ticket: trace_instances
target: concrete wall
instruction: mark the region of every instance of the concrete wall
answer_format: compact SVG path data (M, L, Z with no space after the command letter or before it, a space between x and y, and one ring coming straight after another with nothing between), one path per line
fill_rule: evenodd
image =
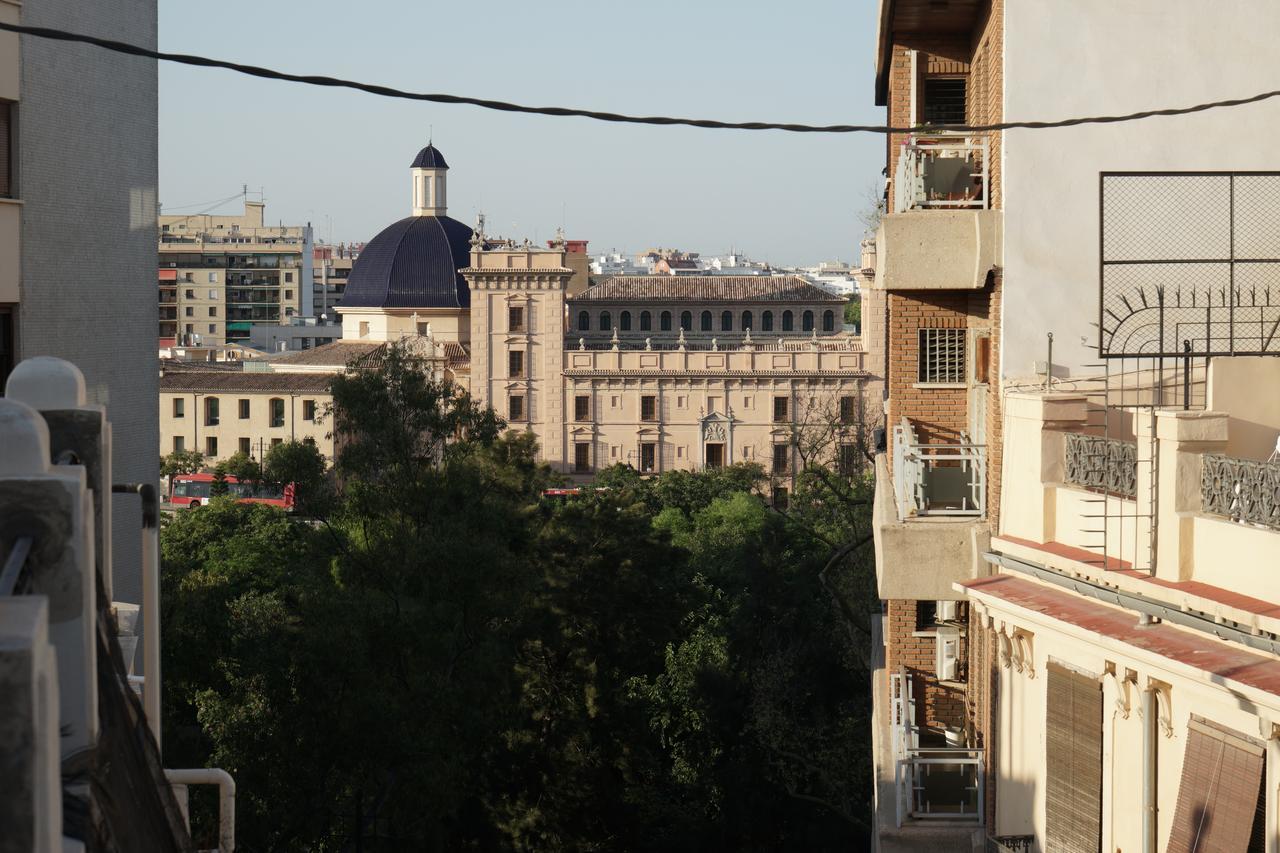
M1280 359L1273 357L1214 358L1210 363L1207 410L1228 413L1228 436L1225 455L1247 459L1266 460L1277 448L1277 439L1280 435Z
M1005 132L1003 160L1005 227L1006 319L1003 366L1005 376L1028 376L1034 360L1045 359L1045 332L1054 331L1054 361L1076 375L1098 358L1080 342L1096 344L1099 244L1099 172L1105 170L1199 170L1276 169L1274 138L1280 129L1280 112L1267 103L1181 117L1043 131L1016 130ZM1011 120L1123 113L1163 106L1180 106L1252 94L1260 89L1258 69L1274 51L1274 34L1280 27L1280 4L1255 2L1207 7L1198 0L1171 0L1154 13L1149 5L1095 0L1050 5L1036 0L1007 0L1005 7L1005 117Z
M114 480L154 483L157 479L158 401L155 340L156 326L157 63L89 47L23 36L21 40L22 86L16 151L23 202L21 308L19 316L19 356L56 355L77 364L85 373L90 401L110 406L114 430ZM84 32L150 47L156 46L156 0L118 0L89 4L68 0L29 0L22 7L23 24ZM117 500L113 538L115 598L140 602L139 559L140 511L136 500Z

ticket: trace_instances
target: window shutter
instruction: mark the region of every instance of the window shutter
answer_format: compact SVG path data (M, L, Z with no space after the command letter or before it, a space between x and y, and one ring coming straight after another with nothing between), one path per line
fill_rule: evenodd
M1101 795L1102 695L1099 680L1051 662L1047 666L1046 763L1046 853L1098 853L1100 847Z
M1189 722L1182 774L1167 853L1198 853L1202 851L1226 851L1244 853L1251 849L1250 843L1258 817L1256 811L1264 773L1264 747L1256 740L1197 717L1192 717Z

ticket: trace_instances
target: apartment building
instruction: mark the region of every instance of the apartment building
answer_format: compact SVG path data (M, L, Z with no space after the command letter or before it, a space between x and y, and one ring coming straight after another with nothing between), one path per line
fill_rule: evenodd
M0 384L17 361L41 355L61 357L83 367L88 403L112 406L115 434L111 445L114 476L118 482L155 482L156 408L153 291L157 171L157 75L155 62L0 31ZM87 8L70 0L0 0L0 19L14 24L92 32L103 37L154 46L156 37L155 0L129 0ZM107 539L116 559L115 596L122 601L139 602L138 506L135 501L122 504Z
M336 310L341 301L353 265L363 247L364 243L338 244L321 243L314 246L313 253L313 296L312 317L336 320Z
M1280 586L1272 576L1280 530L1275 514L1280 375L1275 236L1274 109L1255 107L1169 120L979 134L946 126L1107 114L1224 98L1257 90L1255 63L1280 10L1223 10L1206 31L1201 6L1175 2L1156 16L1091 0L1055 10L1024 0L936 3L888 0L881 4L876 91L891 124L928 126L888 140L889 211L876 237L874 285L864 289L864 329L886 341L888 441L877 466L877 575L884 604L882 664L876 683L877 836L882 851L931 844L941 849L1154 851L1280 849L1278 741ZM1162 68L1158 93L1142 82L1151 68Z
M255 326L289 324L294 317L312 316L313 233L310 224L299 226L271 226L264 223L265 204L245 200L242 215L163 215L159 217L159 343L161 347L177 344L214 346L247 342Z

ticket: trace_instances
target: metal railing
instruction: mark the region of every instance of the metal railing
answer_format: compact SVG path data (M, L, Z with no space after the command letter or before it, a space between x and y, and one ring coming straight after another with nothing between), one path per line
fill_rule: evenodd
M1133 499L1136 495L1137 443L1077 433L1066 433L1065 480L1068 484Z
M962 134L938 133L925 136L911 136L900 150L893 183L894 214L916 209L986 209L989 205L988 143L985 137Z
M903 422L893 428L894 487L900 521L915 516L983 516L985 512L986 484L986 445L969 443L966 433L961 433L961 441L957 443L918 443L908 420L903 417Z
M1233 521L1258 525L1280 531L1280 462L1265 462L1241 459L1221 455L1207 454L1202 457L1201 493L1204 512L1229 518Z
M891 725L897 807L897 826L901 826L909 820L943 820L969 822L981 825L983 821L984 774L982 749L958 747L919 747L919 735L914 722L916 710L910 678L901 667L899 673L890 673Z

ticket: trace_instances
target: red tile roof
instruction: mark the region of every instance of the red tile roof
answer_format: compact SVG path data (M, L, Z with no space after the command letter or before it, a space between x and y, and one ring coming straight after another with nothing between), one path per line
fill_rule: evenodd
M997 575L962 583L976 596L988 596L1123 643L1196 668L1222 679L1236 682L1280 696L1280 661L1237 646L1164 623L1139 627L1137 614L1010 575Z

